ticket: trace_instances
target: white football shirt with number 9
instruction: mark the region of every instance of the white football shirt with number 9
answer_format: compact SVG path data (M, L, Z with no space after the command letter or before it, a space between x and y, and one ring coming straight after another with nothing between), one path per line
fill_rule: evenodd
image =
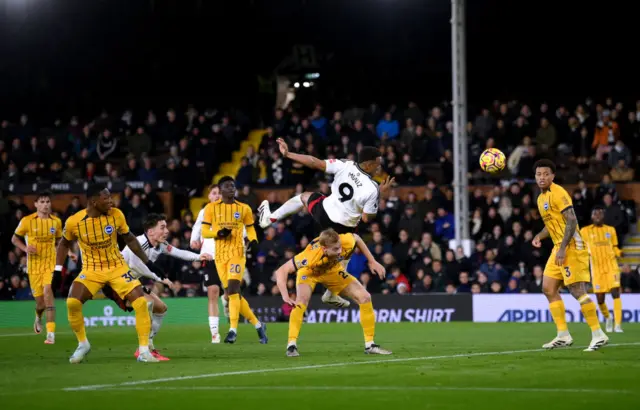
M364 213L369 214L376 214L378 210L379 194L379 188L377 183L353 161L345 160L330 159L325 161L326 165L326 173L335 175L331 187L332 194L323 201L324 208L331 221L349 227L356 227Z

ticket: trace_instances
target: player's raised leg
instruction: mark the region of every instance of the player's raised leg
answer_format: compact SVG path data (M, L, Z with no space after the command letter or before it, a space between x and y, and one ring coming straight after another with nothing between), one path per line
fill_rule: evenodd
M606 304L606 299L605 301L606 293L597 292L596 295L598 306L605 320L605 330L609 333L613 332L613 319L610 314L610 313Z
M276 222L287 217L288 216L299 212L308 206L308 200L312 193L310 192L305 192L291 198L287 201L273 213L271 211L269 202L265 199L258 208L259 214L259 224L263 229Z
M340 294L348 297L358 303L360 311L360 322L363 330L366 354L374 354L389 355L393 352L382 348L374 342L375 330L375 316L370 293L352 276L345 272L341 272L343 279L350 282Z
M73 364L81 363L92 348L87 338L83 315L82 311L83 303L92 298L93 294L85 285L76 279L72 284L66 303L67 307L68 319L70 326L78 341L78 346L68 361ZM81 273L79 278L85 275Z
M622 322L622 301L620 297L620 287L618 282L618 286L611 289L611 294L613 298L614 306L614 327L613 331L617 333L624 333L621 326Z
M559 290L563 284L563 280L556 277L552 277L558 269L554 269L554 265L550 265L553 258L553 253L547 264L543 278L543 283L542 290L549 303L549 309L557 329L557 334L555 338L548 343L544 344L542 348L551 349L572 346L573 340L569 332L566 317L566 312L564 303L559 293Z

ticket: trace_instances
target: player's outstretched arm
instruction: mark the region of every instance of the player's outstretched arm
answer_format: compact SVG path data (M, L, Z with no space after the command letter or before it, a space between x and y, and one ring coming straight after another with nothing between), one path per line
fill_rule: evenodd
M312 156L294 153L289 152L288 146L286 142L282 138L278 138L277 141L281 153L284 157L310 168L319 170L325 172L326 170L326 161L324 161Z
M148 269L160 277L164 277L165 275L164 271L156 264L153 261L149 260L147 256L143 250L135 235L134 236L130 231L122 236L126 244L133 253L145 264Z
M294 259L291 259L284 264L276 270L275 274L276 278L276 284L280 292L282 298L284 302L292 306L295 306L295 302L290 299L287 287L287 280L289 275L295 273L296 269Z
M386 271L384 267L379 263L375 259L375 258L359 235L353 234L356 243L356 247L364 254L367 260L369 268L372 272L378 275L380 279L384 279L386 275Z
M164 243L162 249L163 253L175 258L187 261L191 261L202 260L201 255L193 252L176 248L172 246L167 243Z

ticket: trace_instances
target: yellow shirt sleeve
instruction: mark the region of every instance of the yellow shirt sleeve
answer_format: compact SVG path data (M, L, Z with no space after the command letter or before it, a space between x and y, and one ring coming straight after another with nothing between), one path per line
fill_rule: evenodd
M73 215L66 220L62 235L66 240L71 241L75 241L77 238L77 226L76 217L75 219Z
M116 223L116 230L119 235L125 235L129 233L130 229L128 225L125 217L122 211L118 209L114 209L114 216Z
M62 223L60 219L55 219L55 226L56 232L55 236L57 240L58 239L62 237Z
M244 208L243 215L244 213L243 222L246 228L247 236L250 242L255 240L257 242L257 235L254 224L254 220L253 213L250 207L244 204Z
M29 223L27 219L29 219L27 217L23 217L20 221L19 225L18 226L15 231L15 235L23 237L27 236L27 235L29 231Z
M620 251L617 235L615 228L611 227L610 226L611 236L611 240L613 248L614 254L615 252L616 257L620 257L622 254L621 249Z
M559 209L561 213L567 209L573 206L572 200L570 196L564 188L557 186L558 189L553 191L552 200L552 205L555 209Z
M205 238L215 238L217 234L218 230L219 229L215 229L215 225L213 218L213 205L214 204L210 203L205 206L203 218L202 237Z

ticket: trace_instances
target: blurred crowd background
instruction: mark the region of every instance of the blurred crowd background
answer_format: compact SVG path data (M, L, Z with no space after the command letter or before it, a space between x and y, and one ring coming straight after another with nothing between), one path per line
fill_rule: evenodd
M16 187L100 181L123 187L116 200L135 234L142 234L142 222L151 211L167 213L172 245L188 250L194 221L190 200L206 193L221 164L232 159L232 152L243 148L237 175L238 199L256 210L261 199L267 197L275 210L282 199L275 191L283 188L330 192L330 177L282 159L275 140L286 137L292 151L323 158L355 158L362 146L379 146L385 174L394 176L399 186L380 202L377 219L359 225L358 232L388 271L385 281L369 274L364 257L356 251L347 269L373 293L540 293L543 268L551 246L549 240L542 249L532 248L531 238L544 227L536 207L537 190L533 181L532 164L540 158L550 158L558 165L557 182L569 186L581 227L589 224L591 209L597 204L605 207L605 223L615 227L621 246L635 233L636 203L619 195L620 188L640 174L640 102L633 104L611 100L589 101L573 106L549 102L534 106L520 101L497 101L474 110L466 127L470 186L471 234L476 246L470 256L448 245L454 234L452 178L454 165L451 108L446 102L434 107L420 107L414 102L383 107L373 104L368 106L289 108L274 112L257 145L242 144L254 125L242 111L189 106L185 110L102 112L92 118L71 117L48 124L35 123L26 113L17 118L0 118L0 172L3 176L0 203L0 300L23 300L32 298L26 273L26 256L11 245L10 238L20 219L33 211L33 203L16 194ZM260 253L249 262L245 278L245 293L267 296L277 294L273 276L274 269L305 247L319 232L310 215L304 211L260 232ZM166 258L161 261L177 286L172 290L160 286L156 289L165 297L204 295L202 265ZM483 149L492 147L501 149L508 157L508 168L497 176L480 172L477 158ZM623 292L640 292L640 275L634 259L620 259ZM57 296L63 296L82 266L68 260L63 276L53 282ZM53 207L62 220L83 208L81 194L62 207ZM171 196L171 208L163 198Z

